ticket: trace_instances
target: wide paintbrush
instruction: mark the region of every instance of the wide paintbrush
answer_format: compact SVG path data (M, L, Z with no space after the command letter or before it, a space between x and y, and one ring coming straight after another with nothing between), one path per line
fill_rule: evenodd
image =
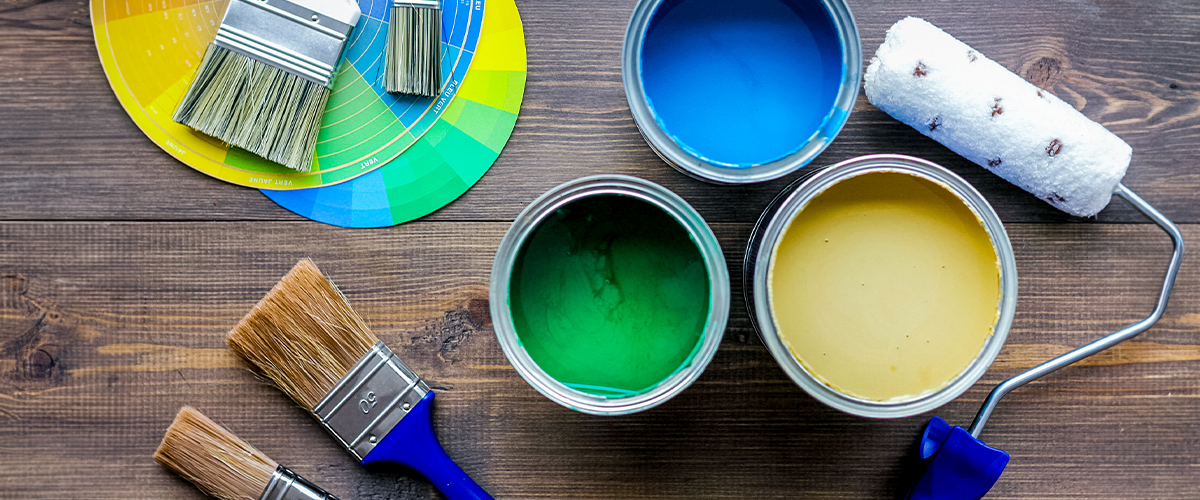
M338 289L307 259L301 260L233 329L226 340L229 346L259 369L300 405L311 412L362 464L391 463L405 465L425 475L451 500L488 499L492 498L446 455L433 432L430 411L434 394L424 382L372 333L360 316L354 312Z

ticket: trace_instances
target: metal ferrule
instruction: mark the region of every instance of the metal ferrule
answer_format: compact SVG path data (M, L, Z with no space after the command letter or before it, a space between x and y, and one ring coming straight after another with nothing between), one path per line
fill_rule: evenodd
M431 389L382 342L377 342L314 408L313 412L321 423L354 455L361 461L407 414Z
M259 500L339 500L280 464L273 474Z
M311 1L307 2L284 0L232 0L215 37L214 44L324 86L331 86L337 65L348 36L359 16L357 6L348 7L340 2L319 5L319 10L314 9Z
M392 6L395 7L402 7L425 8L440 9L440 0L394 0Z

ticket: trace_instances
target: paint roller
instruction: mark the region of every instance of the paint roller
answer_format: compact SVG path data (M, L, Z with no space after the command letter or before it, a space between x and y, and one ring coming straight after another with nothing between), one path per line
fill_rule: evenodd
M908 495L911 500L976 500L990 491L1009 461L1008 454L977 439L1000 399L1014 389L1128 339L1148 329L1162 316L1182 259L1184 244L1180 231L1172 222L1120 182L1131 160L1132 148L1117 136L1050 93L1031 84L935 26L919 18L910 17L893 24L865 73L865 91L870 102L890 115L1061 210L1077 216L1093 216L1105 207L1116 193L1164 229L1173 241L1173 252L1157 304L1148 318L1044 363L999 384L990 393L968 430L952 425L934 416L924 431L918 448L920 458L928 462L925 471Z

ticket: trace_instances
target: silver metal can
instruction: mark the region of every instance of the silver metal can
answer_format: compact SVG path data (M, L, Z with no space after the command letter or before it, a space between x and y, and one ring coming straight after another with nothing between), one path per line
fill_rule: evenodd
M718 241L701 216L683 199L660 185L634 177L619 175L598 175L573 180L558 186L543 194L523 210L510 227L499 246L491 273L489 294L491 315L498 340L506 356L521 376L538 391L556 403L581 412L600 415L623 415L645 410L661 404L691 385L700 375L712 359L721 341L727 323L730 305L730 288L728 270ZM686 231L699 252L709 283L708 315L697 347L688 363L645 392L628 396L607 397L577 390L559 381L542 369L526 350L519 339L510 303L510 290L513 272L525 242L548 216L568 204L590 196L615 195L632 197L650 204L666 213Z
M766 209L752 232L744 258L743 283L747 311L761 340L788 376L814 398L836 409L859 416L875 418L897 418L915 415L937 408L960 395L975 383L991 365L1004 344L1014 316L1017 296L1017 272L1012 247L1001 221L986 200L965 180L941 166L923 159L903 155L881 154L858 157L812 172L792 183ZM780 338L769 295L770 264L781 240L791 222L814 197L838 182L870 172L899 172L923 178L947 187L977 215L990 238L998 260L1000 292L997 319L990 335L973 361L947 384L933 392L900 400L876 401L847 395L827 385L802 364Z
M622 81L632 115L640 132L651 149L668 164L685 174L704 181L722 184L739 184L761 182L778 178L800 169L809 163L827 147L844 126L858 96L862 78L863 54L858 29L848 6L844 0L779 0L785 4L813 4L823 8L831 21L840 49L841 74L836 97L820 125L806 138L797 138L798 149L773 161L734 166L724 165L695 154L675 141L664 129L647 94L643 79L643 50L648 31L654 24L662 6L672 0L640 0L636 5L630 19L625 36L622 55ZM764 102L762 106L772 106L778 103Z

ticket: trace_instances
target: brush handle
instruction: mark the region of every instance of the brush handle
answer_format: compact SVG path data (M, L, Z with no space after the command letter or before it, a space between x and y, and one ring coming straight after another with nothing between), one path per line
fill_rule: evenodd
M435 393L431 391L425 395L391 431L362 459L362 464L388 463L404 465L421 473L433 483L448 500L493 500L490 496L467 475L444 451L433 432L431 413L432 402Z

